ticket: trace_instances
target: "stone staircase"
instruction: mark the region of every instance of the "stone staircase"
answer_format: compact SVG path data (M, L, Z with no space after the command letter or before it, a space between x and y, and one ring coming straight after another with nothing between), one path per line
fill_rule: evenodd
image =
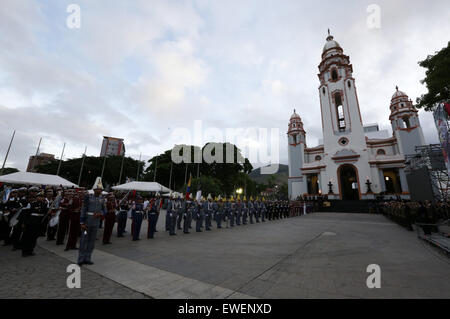
M369 213L369 206L375 206L375 201L367 200L331 200L327 202L331 203L328 207L324 205L318 210L321 212L335 212L356 213Z

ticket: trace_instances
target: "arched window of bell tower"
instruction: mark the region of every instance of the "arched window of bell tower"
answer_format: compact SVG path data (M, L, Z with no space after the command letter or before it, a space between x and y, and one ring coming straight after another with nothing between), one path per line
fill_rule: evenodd
M402 118L403 122L405 128L410 128L411 126L411 124L408 116L405 116Z
M338 74L336 69L333 69L331 75L331 77L333 81L337 81L338 79Z
M339 131L345 131L346 127L344 112L344 109L342 103L342 99L340 93L336 93L334 96L334 98L336 110L337 119Z

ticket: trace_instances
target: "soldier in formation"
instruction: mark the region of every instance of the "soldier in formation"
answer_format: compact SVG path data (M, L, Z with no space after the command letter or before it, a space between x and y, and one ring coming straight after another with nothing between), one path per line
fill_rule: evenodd
M14 250L20 249L24 257L33 255L38 236L46 236L48 240L56 240L56 245L65 245L65 250L79 250L78 263L81 265L92 264L91 256L94 249L100 221L104 220L104 227L101 239L104 244L111 244L114 227L117 223L117 238L125 237L128 219L131 219L131 237L133 241L139 240L143 221L147 219L147 239L153 239L157 230L157 221L163 205L163 199L158 192L154 198L144 198L138 195L112 193L104 197L102 193L103 188L100 177L97 179L91 194L83 188L75 188L50 187L43 189L36 187L13 189L5 189L0 198L0 237L4 244L12 246ZM196 232L211 231L213 220L218 229L250 224L291 216L288 203L276 200L267 200L258 198L224 197L220 196L213 198L210 193L206 198L194 199L191 193L187 198L173 195L169 196L167 206L167 231L172 235L176 235L177 229L188 235L194 221Z

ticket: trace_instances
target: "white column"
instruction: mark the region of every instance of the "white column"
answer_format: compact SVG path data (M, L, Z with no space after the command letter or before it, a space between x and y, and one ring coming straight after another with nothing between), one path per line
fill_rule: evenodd
M409 192L408 183L407 184L406 174L405 176L404 168L399 168L399 175L402 191L403 192Z
M379 169L380 182L381 192L385 192L386 191L385 178L384 180L383 170L381 169Z

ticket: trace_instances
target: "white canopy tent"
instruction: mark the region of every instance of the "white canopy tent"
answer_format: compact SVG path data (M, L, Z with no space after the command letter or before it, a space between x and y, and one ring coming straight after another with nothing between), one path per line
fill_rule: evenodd
M174 192L170 191L172 195L179 197L182 196L180 197L184 197L184 195L178 192ZM166 197L170 196L170 193L168 193L166 194L162 195Z
M11 184L30 185L38 185L61 186L66 188L77 187L77 185L59 176L55 175L37 173L27 172L17 172L1 176L0 177L0 182Z
M113 190L124 191L129 191L134 190L144 192L156 192L165 193L170 192L172 191L168 188L156 182L142 182L134 181L127 183L123 184L112 187Z
M89 192L87 193L91 194L94 194L94 190L92 189L87 191ZM107 195L108 193L109 192L103 191L102 190L102 195Z

